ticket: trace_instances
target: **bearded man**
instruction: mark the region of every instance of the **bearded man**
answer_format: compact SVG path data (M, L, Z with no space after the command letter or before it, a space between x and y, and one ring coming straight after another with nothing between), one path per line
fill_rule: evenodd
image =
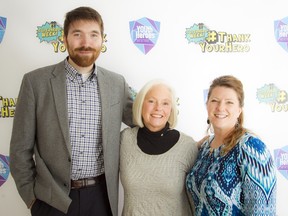
M64 42L69 55L65 60L57 64L37 69L24 75L19 93L13 126L10 148L10 163L11 173L15 181L19 194L31 212L31 216L84 216L102 216L111 215L118 216L119 154L119 141L121 124L132 125L132 95L123 76L107 70L99 66L95 62L100 54L103 43L104 33L104 25L100 14L91 7L79 7L66 14L64 25Z

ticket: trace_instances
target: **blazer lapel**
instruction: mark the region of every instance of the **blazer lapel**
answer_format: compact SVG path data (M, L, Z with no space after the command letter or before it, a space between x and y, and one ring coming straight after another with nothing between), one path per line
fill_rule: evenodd
M68 111L67 105L66 80L66 76L64 64L63 62L62 62L57 65L55 69L52 73L54 74L54 78L51 79L51 84L55 102L56 110L60 125L66 144L68 150L71 156L71 149L69 133Z
M109 84L104 72L98 67L97 72L97 77L100 93L101 100L102 118L102 135L103 139L102 139L104 151L108 139L107 138L109 129L108 126L108 122L106 121L109 121L110 109L109 101L110 97L109 90Z

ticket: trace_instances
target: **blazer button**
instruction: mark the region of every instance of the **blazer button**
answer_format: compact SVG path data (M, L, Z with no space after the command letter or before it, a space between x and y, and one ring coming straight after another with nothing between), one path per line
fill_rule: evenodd
M69 162L71 162L71 158L69 156L68 161Z

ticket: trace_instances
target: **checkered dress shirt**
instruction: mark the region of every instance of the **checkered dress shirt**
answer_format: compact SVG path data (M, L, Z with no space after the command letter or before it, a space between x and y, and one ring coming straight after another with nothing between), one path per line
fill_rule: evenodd
M68 112L70 136L70 141L72 148L72 168L71 179L74 180L90 177L98 176L104 173L104 163L102 141L101 107L100 93L96 75L97 71L97 67L95 65L93 71L86 81L83 82L82 75L72 66L71 66L66 59L65 64L67 90Z

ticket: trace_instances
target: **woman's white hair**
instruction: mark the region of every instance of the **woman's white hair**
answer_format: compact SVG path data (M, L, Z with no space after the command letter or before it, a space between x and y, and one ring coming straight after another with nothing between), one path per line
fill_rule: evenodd
M133 104L133 120L134 124L142 128L144 125L142 115L142 110L143 104L145 97L150 90L154 87L160 85L167 87L171 94L171 98L172 106L171 113L168 120L169 126L171 128L175 128L177 121L178 113L176 97L174 89L165 81L161 79L154 79L145 84L142 88L137 94Z

